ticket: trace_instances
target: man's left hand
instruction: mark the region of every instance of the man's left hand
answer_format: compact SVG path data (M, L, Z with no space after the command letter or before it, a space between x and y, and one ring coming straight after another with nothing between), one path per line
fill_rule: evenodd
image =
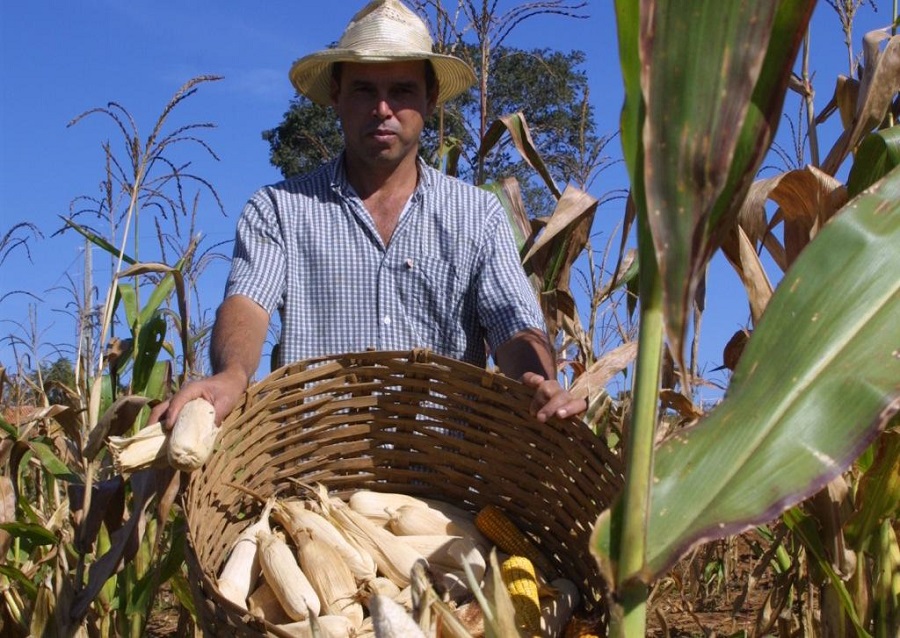
M526 372L520 377L523 383L534 390L530 411L540 422L544 422L549 418L554 415L560 418L566 418L586 412L587 404L585 400L573 396L554 379L548 379L541 375L531 372Z

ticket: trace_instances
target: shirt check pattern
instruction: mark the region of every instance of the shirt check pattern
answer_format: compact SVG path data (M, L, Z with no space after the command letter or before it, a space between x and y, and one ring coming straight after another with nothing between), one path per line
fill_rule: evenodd
M485 341L492 351L522 329L545 327L535 293L522 268L506 215L495 195L445 175L419 161L420 181L387 246L382 243L371 217L346 180L341 157L313 172L260 189L249 199L238 222L232 264L225 295L247 295L272 315L278 310L281 320L281 364L311 357L369 350L402 350L421 348L478 365L486 363Z

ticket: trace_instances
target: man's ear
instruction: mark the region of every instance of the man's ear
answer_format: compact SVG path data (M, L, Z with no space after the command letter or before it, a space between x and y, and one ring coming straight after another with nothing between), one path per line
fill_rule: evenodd
M340 88L336 80L333 77L330 81L330 96L332 107L336 109L340 90Z
M429 95L427 100L426 109L426 116L431 117L435 110L437 105L437 101L439 90L435 83L435 86Z

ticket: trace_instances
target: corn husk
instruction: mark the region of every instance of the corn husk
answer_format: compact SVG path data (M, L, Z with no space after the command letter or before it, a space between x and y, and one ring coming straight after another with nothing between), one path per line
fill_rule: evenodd
M216 423L215 409L211 403L201 397L190 401L183 406L169 435L167 453L170 465L178 470L190 472L200 468L208 459L214 451L216 441L220 429Z
M271 531L269 523L269 516L274 506L274 499L269 499L257 521L243 530L233 545L216 581L216 585L224 597L243 609L248 609L247 598L255 587L261 570L258 553L258 533Z
M361 591L364 602L369 597L377 594L384 595L391 598L395 598L401 591L399 586L387 577L379 576L365 583Z
M120 474L126 474L149 468L160 468L168 466L167 435L160 423L154 423L143 428L131 437L113 436L108 437L107 447L110 451L115 469Z
M489 547L489 543L475 525L473 515L448 505L440 509L433 507L423 507L404 505L397 509L392 515L387 526L392 532L398 535L448 535L468 538L485 548Z
M322 486L319 501L327 518L333 522L343 534L372 556L380 573L394 581L399 587L404 587L410 583L410 574L414 564L419 561L428 564L423 556L398 540L393 534L352 509L341 501L328 498Z
M441 535L410 535L406 536L397 536L400 540L407 543L424 556L432 567L438 567L447 570L462 570L462 565L464 561L468 563L479 582L483 579L487 564L487 560L480 548L473 540L459 536Z
M273 624L283 624L293 622L285 611L271 586L264 580L263 580L249 596L247 600L247 608L250 614L259 619L267 621Z
M345 638L351 635L353 628L349 619L343 616L324 615L301 621L278 625L278 628L295 638Z
M426 638L425 634L413 619L405 608L389 598L377 595L372 598L371 606L372 618L376 636L402 636L406 638Z
M301 568L306 575L319 597L322 613L326 615L342 615L348 618L354 628L362 624L364 613L363 608L358 599L358 592L353 574L336 549L324 541L313 538L305 531L300 533L298 540L298 559Z
M369 490L358 490L349 496L347 503L350 508L382 526L386 526L392 514L402 506L409 506L428 507L427 503L423 500L406 494L390 492L377 492Z
M309 533L312 538L325 542L330 545L337 551L352 573L357 583L364 583L376 577L377 566L372 556L350 540L330 521L320 514L307 508L302 501L286 499L277 502L273 511L273 519L285 529L299 547L298 537L304 531Z
M259 542L259 554L261 570L266 581L272 588L285 611L292 620L305 620L311 616L319 616L321 605L317 594L296 559L292 550L279 534L261 530L258 534Z

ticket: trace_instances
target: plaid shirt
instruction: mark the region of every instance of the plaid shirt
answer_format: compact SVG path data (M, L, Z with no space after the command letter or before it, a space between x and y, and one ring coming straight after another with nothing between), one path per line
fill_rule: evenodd
M525 328L545 328L535 292L524 273L504 210L493 194L447 176L419 161L420 180L386 247L380 239L372 219L346 179L341 157L309 174L293 178L258 190L247 203L239 220L226 295L245 295L273 315L278 310L281 321L280 365L304 358L376 349L401 350L421 348L478 365L486 363L485 341L491 351Z

